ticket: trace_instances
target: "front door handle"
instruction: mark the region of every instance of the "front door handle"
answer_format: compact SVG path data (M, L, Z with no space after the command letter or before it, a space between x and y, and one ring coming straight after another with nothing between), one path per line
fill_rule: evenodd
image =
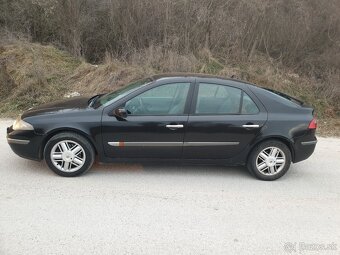
M257 124L245 124L243 125L242 126L242 127L247 128L257 128L261 127Z
M167 126L166 124L166 128L173 129L177 129L182 128L185 126L181 124L168 124Z

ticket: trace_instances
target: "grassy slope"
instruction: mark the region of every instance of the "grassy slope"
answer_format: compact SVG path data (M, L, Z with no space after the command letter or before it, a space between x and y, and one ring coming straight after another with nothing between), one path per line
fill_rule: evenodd
M76 59L52 46L44 46L37 44L20 42L3 46L0 46L0 116L7 117L13 117L26 109L39 104L62 98L67 92L78 92L83 95L88 95L115 90L133 80L164 71L169 72L167 63L162 66L157 66L153 64L139 65L129 65L125 63L114 61L101 65L92 65ZM227 65L211 57L206 57L195 59L195 63L191 66L189 71L216 74L228 77L232 76L258 84L285 92L291 95L302 99L315 107L320 118L319 127L319 134L331 136L340 135L340 120L336 113L339 105L333 105L325 98L320 98L317 90L310 80L282 68L277 68L265 58L258 56L254 61L241 65Z
M57 49L51 46L43 46L38 44L28 43L15 43L17 44L7 45L0 47L0 97L1 101L0 110L0 115L5 116L17 115L17 113L32 106L60 98L69 89L64 82L65 78L73 73L80 64L79 60L75 59L68 54Z

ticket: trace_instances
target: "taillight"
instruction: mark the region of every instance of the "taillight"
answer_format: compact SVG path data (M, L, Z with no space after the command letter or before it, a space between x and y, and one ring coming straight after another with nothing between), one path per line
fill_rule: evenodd
M316 129L317 127L317 121L315 117L314 117L310 123L308 127L310 129Z

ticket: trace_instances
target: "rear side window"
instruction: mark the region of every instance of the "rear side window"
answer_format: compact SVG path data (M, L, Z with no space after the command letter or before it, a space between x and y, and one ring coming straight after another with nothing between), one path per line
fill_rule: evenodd
M195 112L197 114L218 115L222 114L256 114L260 111L256 105L250 97L240 89L223 85L204 83L200 83L198 91L196 107Z
M222 85L201 83L200 82L199 87L197 101L195 112L197 114L238 114L240 110L240 106L242 90L236 88Z
M242 108L241 113L242 114L257 114L259 111L258 107L256 105L253 101L247 94L243 92Z

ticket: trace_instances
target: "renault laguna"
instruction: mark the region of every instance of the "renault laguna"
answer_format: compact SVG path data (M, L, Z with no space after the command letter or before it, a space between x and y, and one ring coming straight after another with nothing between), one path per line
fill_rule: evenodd
M283 176L288 170L291 164L307 159L314 151L317 141L315 136L316 122L313 109L299 100L282 93L241 81L219 77L191 74L174 74L153 76L130 84L110 93L87 97L77 97L62 101L42 105L24 112L7 131L7 141L14 152L22 157L34 160L45 160L50 169L59 175L68 177L77 176L90 169L95 159L103 163L118 162L130 162L159 161L206 164L245 165L251 174L262 180L274 180Z

